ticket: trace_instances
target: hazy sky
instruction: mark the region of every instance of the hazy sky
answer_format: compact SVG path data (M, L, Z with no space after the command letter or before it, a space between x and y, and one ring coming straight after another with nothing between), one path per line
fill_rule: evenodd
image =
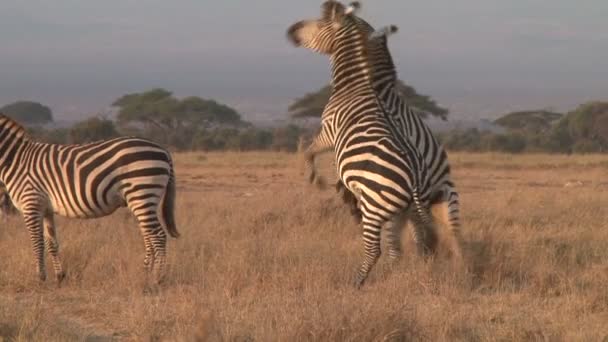
M305 50L293 48L285 38L285 29L296 20L318 16L320 1L258 0L179 1L135 0L37 0L0 0L0 105L20 99L38 100L51 106L57 117L72 119L102 110L115 98L127 92L142 91L152 87L165 87L180 96L194 95L218 98L236 107L248 116L267 114L282 115L292 99L319 87L328 80L328 59ZM390 45L401 78L450 108L455 119L468 116L485 117L496 116L500 111L550 106L567 109L589 99L608 99L608 0L375 0L363 2L361 16L377 27L389 24L397 24L401 31L390 38Z

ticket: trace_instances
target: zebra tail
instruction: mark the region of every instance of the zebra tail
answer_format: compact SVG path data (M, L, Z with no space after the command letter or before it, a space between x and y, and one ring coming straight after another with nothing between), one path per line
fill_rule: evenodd
M423 206L420 200L418 189L414 187L413 192L413 196L416 214L419 218L412 223L418 227L413 230L417 232L417 242L419 249L419 253L426 255L434 254L436 250L438 241L438 237L435 231L433 220L430 215L429 209Z
M431 220L429 214L428 209L423 207L420 200L419 193L417 188L413 188L413 198L415 207L414 210L415 210L420 222L424 225L424 229L428 231Z
M174 173L172 167L170 173L170 174L165 193L161 201L161 220L165 228L171 237L178 238L180 235L176 228L174 212L175 208L176 186Z

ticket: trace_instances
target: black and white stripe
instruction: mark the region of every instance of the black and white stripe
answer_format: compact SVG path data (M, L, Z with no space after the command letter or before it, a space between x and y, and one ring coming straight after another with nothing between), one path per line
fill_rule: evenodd
M391 55L387 45L387 36L397 31L396 26L387 26L376 31L363 19L355 15L353 10L353 16L363 30L369 37L368 51L369 61L373 70L371 78L374 89L385 109L389 121L394 127L397 133L397 137L403 141L411 141L424 157L426 166L430 174L432 191L431 197L434 217L445 224L449 229L452 242L452 250L458 260L462 259L461 250L461 239L459 209L459 197L450 176L450 167L445 150L422 119L424 114L429 114L407 104L400 91L396 88L397 80L397 75ZM339 180L336 184L336 190L342 194L343 201L351 206L351 213L359 221L361 216L356 197L349 191L344 189L343 183ZM322 130L312 143L310 150L314 153L329 151L332 147L325 136L326 132ZM308 157L305 165L310 174L310 180L323 185L323 180L317 177L314 181L315 170ZM392 231L401 228L395 225L386 232L399 238L400 231ZM343 11L347 10L342 4L335 2L335 7ZM359 4L355 2L350 5L355 10L359 8ZM389 253L395 252L396 256L400 251L390 249Z
M61 281L65 276L60 259L53 214L74 218L93 218L109 215L120 207L128 207L136 218L143 237L146 250L144 264L147 270L154 273L157 281L161 281L166 255L166 234L178 237L174 219L175 181L171 157L168 151L154 143L140 138L124 137L81 145L61 145L41 143L30 139L22 126L0 113L0 182L4 183L14 205L22 214L29 232L36 260L40 279L46 280L44 257L45 243L51 257L57 280Z
M444 223L450 230L452 241L452 250L459 259L461 256L461 236L460 227L459 196L451 177L451 171L446 151L423 120L423 114L421 110L408 105L402 94L396 87L398 78L395 66L388 47L387 37L398 30L393 26L388 26L375 31L372 26L360 17L355 16L362 28L369 36L368 52L373 70L372 77L372 85L389 115L387 117L396 130L400 139L411 141L423 156L429 173L432 191L431 196L432 204L434 208L435 218ZM353 203L352 197L349 201L349 192L344 192L345 201ZM337 183L338 191L342 187L341 183Z
M326 1L322 6L322 18L317 20L305 20L292 25L288 31L288 38L297 46L302 46L320 53L330 55L332 64L332 93L322 118L322 134L324 141L333 142L339 178L350 191L356 195L361 205L364 243L366 255L357 275L356 286L362 285L380 255L380 231L385 223L398 221L406 215L412 218L423 248L422 252L433 252L437 242L432 221L428 213L430 191L429 176L423 158L409 141L398 139L371 84L371 68L367 48L368 37L354 16L334 1ZM305 154L314 180L314 159L316 154L328 146L314 146L320 140L315 140Z

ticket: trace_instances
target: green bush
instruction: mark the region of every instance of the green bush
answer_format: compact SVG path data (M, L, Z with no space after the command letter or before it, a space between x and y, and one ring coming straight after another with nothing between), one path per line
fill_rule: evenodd
M117 130L112 120L95 117L83 121L76 124L69 129L69 143L84 143L108 139L116 137L120 135Z
M488 137L489 143L485 150L492 151L497 151L511 153L519 153L523 152L526 148L526 140L524 136L520 134L516 133L512 133L508 134L492 134Z

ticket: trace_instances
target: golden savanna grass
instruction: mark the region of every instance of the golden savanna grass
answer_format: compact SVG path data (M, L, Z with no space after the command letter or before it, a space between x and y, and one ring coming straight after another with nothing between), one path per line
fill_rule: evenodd
M360 230L332 190L320 191L306 184L296 155L276 153L192 153L175 155L178 184L177 221L182 237L169 243L169 266L166 285L156 294L144 293L143 243L133 219L125 209L105 218L94 220L57 219L62 255L69 277L59 290L52 281L52 266L47 283L38 286L29 239L20 218L12 218L0 228L0 335L8 340L83 340L87 338L166 341L388 341L606 341L608 334L608 156L573 156L478 154L450 154L450 159L460 195L468 274L454 273L448 254L443 252L427 264L414 254L410 234L404 234L405 254L402 263L393 266L384 255L361 291L350 285L363 256ZM323 158L324 174L331 178L330 158Z

